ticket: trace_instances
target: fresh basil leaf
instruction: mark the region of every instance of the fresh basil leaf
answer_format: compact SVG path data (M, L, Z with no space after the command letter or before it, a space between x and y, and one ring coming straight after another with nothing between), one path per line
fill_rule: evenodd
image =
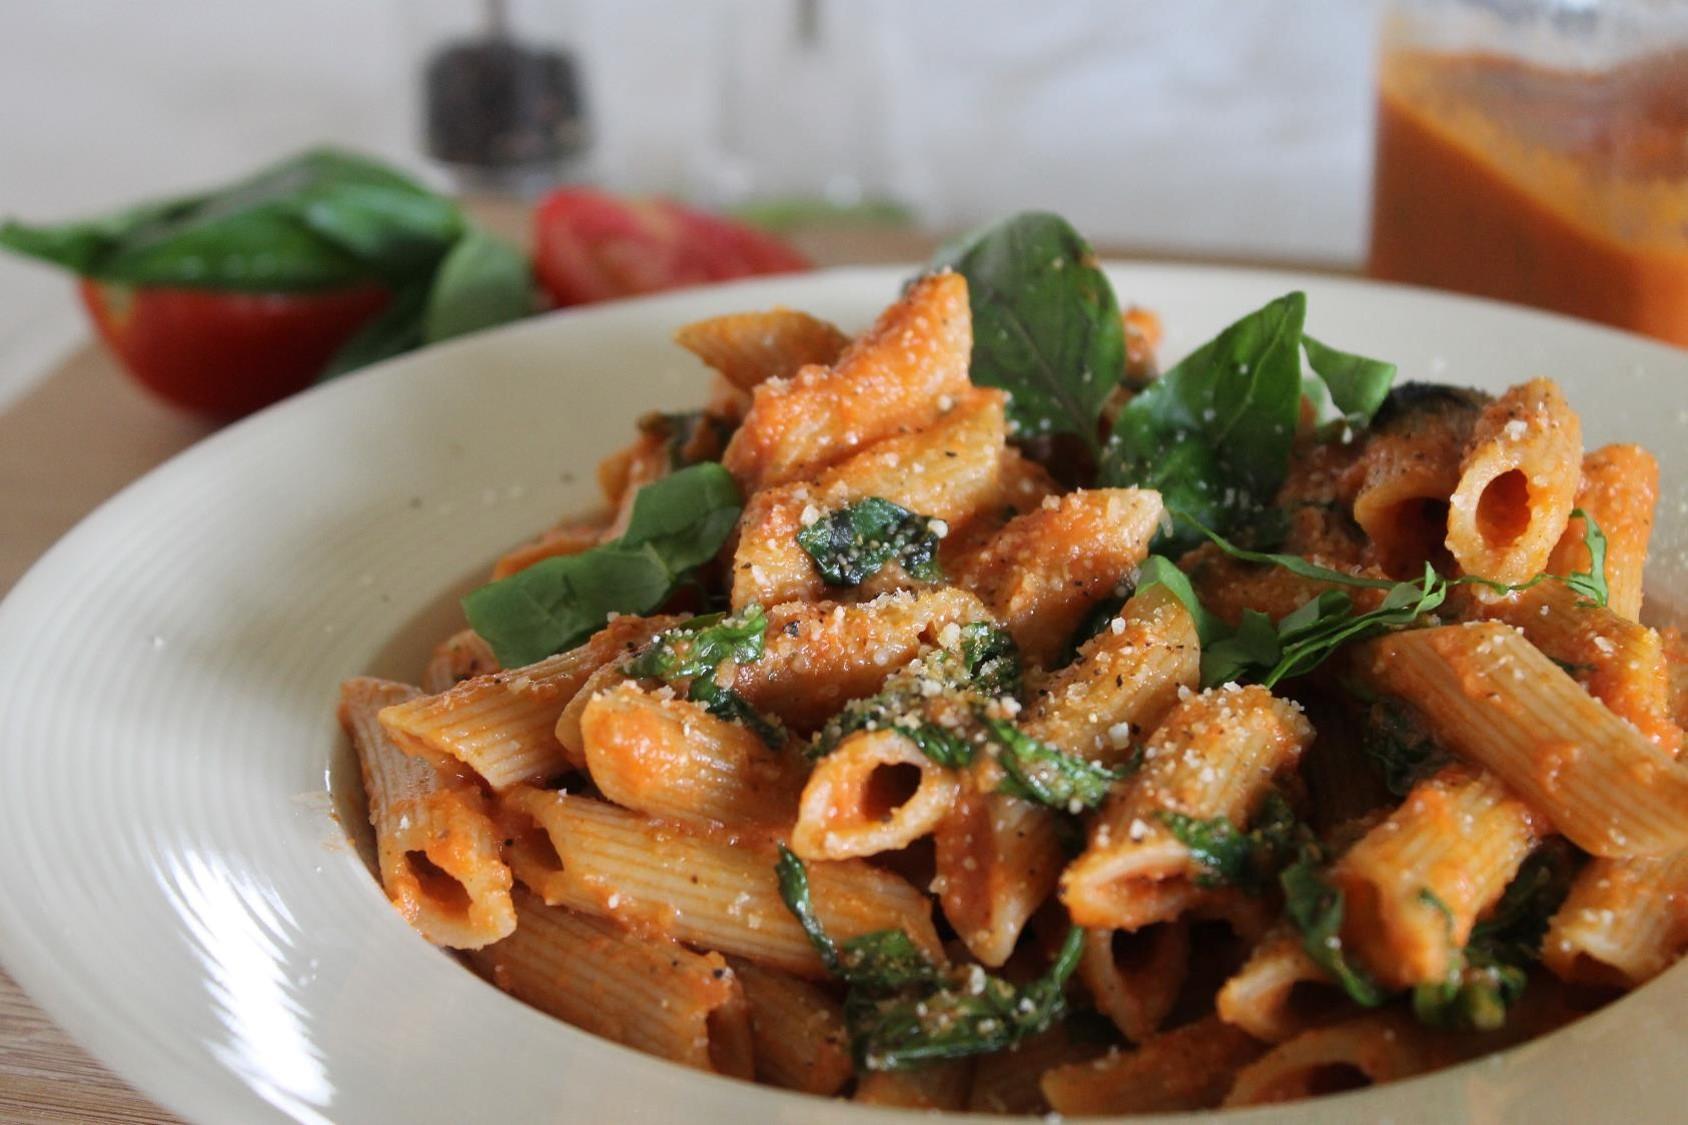
M960 653L967 684L984 695L1014 695L1020 690L1022 669L1018 647L1009 631L988 622L973 622L960 627Z
M619 540L576 555L548 559L470 593L462 603L471 626L490 644L504 668L520 667L579 644L606 623L611 613L648 614L665 602L690 569L714 557L736 523L741 507L736 484L720 465L708 462L646 484L636 495L628 529Z
M1203 646L1200 656L1201 678L1205 687L1241 681L1260 674L1262 669L1273 669L1283 657L1283 649L1276 624L1263 612L1246 608L1235 631Z
M1207 610L1199 600L1187 575L1168 558L1160 555L1149 555L1139 568L1135 591L1140 593L1156 585L1164 586L1184 607L1194 621L1199 641L1205 647L1230 634L1225 622Z
M668 681L713 675L723 662L752 663L761 659L765 651L766 613L760 605L752 604L733 616L722 613L697 616L661 633L638 655L624 665L623 670L628 676Z
M1590 557L1590 570L1575 572L1564 579L1565 584L1574 592L1581 596L1586 604L1596 607L1607 607L1609 599L1609 589L1606 570L1607 538L1593 517L1585 509L1577 508L1571 512L1572 517L1583 519L1585 527L1584 542Z
M268 292L310 291L368 282L399 283L431 268L462 231L462 219L455 205L380 164L331 150L312 150L281 161L237 183L84 221L44 228L11 223L0 229L0 244L60 264L87 276L114 283Z
M892 561L899 562L910 577L931 582L942 577L936 555L940 536L933 528L934 521L882 498L871 497L830 513L796 533L797 542L811 559L827 585L856 587Z
M881 998L862 997L853 993L846 1005L846 1018L851 1028L857 1065L876 1071L899 1070L941 1060L997 1053L1049 1028L1066 1012L1065 987L1083 955L1083 930L1072 928L1047 973L1022 987L980 970L957 973L944 987Z
M1055 809L1074 813L1098 806L1105 798L1111 785L1125 775L1121 772L1063 752L1027 734L1009 721L980 713L979 720L998 751L996 760L1006 774L998 790Z
M1100 478L1104 486L1137 486L1159 489L1169 507L1208 526L1229 530L1246 517L1268 506L1285 477L1299 415L1302 382L1300 351L1306 301L1303 293L1292 292L1235 322L1133 398L1118 415L1101 463ZM1171 539L1178 546L1193 542L1190 530L1175 526Z
M1332 402L1350 423L1363 426L1369 423L1388 395L1397 371L1396 365L1331 348L1310 336L1303 334L1302 343L1309 364L1329 390Z
M341 346L315 381L321 383L423 346L422 319L428 296L428 286L414 283L395 292L388 305Z
M888 991L937 981L937 968L902 930L880 930L859 935L840 944L828 934L814 907L805 863L783 844L779 845L776 872L782 901L799 923L829 973L853 986L874 991Z
M1452 760L1434 741L1415 709L1403 701L1393 698L1381 698L1370 706L1365 727L1360 740L1361 750L1379 767L1387 790L1399 797L1405 797L1418 782Z
M1378 1007L1389 997L1369 974L1349 962L1340 936L1344 913L1344 897L1341 890L1327 882L1323 876L1317 849L1306 847L1299 859L1279 873L1280 885L1285 897L1286 914L1301 934L1303 947L1309 957L1332 977L1355 1003L1367 1008Z
M421 323L424 341L431 343L527 317L534 310L533 283L528 261L508 245L472 227L455 243L438 266Z
M781 749L787 740L787 731L777 718L763 714L755 709L744 697L734 690L720 685L708 676L701 676L691 682L687 697L691 701L703 704L710 714L749 728L755 734L771 749Z
M968 280L974 342L969 375L974 383L1010 391L1009 415L1019 437L1060 433L1074 434L1094 453L1097 449L1097 423L1102 407L1126 367L1124 333L1116 298L1090 247L1066 221L1050 213L1022 212L981 229L938 251L933 268L952 267Z
M1250 893L1258 893L1309 835L1282 794L1270 792L1251 828L1242 832L1227 817L1197 818L1175 811L1163 811L1157 815L1174 837L1184 844L1202 870L1195 881L1202 886L1236 886Z
M629 546L649 544L677 571L690 569L714 558L738 519L742 507L739 489L730 474L718 463L706 462L676 472L645 486L636 494L628 525L619 542Z

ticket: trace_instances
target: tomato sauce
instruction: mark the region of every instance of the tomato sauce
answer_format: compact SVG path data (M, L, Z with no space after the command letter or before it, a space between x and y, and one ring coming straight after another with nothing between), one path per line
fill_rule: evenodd
M1688 347L1688 49L1651 56L1602 72L1556 70L1484 54L1439 54L1402 50L1387 55L1382 65L1369 270L1372 275L1527 303L1602 321Z

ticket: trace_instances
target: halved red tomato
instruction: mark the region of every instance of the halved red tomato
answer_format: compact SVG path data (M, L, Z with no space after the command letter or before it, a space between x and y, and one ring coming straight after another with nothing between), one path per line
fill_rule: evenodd
M772 235L745 224L660 199L628 199L585 188L563 188L548 195L534 212L535 273L557 305L574 305L753 275L800 271L811 267L803 256Z
M390 295L382 288L367 286L320 293L256 294L160 287L133 287L83 279L79 284L80 295L101 336L139 382L175 406L223 420L247 414L310 385L340 347L386 305Z

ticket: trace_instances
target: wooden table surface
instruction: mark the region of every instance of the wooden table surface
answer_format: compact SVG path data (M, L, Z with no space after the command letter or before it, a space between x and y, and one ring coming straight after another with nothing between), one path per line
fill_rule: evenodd
M0 594L4 594L48 547L95 507L136 478L212 431L212 426L177 413L147 396L125 377L107 355L90 342L0 416ZM177 1122L99 1064L47 1019L4 971L0 969L0 1122ZM936 240L904 231L825 228L801 233L794 239L817 262L831 265L922 260ZM520 238L518 212L476 207L480 221L516 240Z

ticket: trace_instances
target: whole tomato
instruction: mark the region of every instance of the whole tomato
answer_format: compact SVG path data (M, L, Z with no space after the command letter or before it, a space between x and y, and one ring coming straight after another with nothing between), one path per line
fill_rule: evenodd
M312 384L338 349L389 302L389 293L380 287L364 286L317 293L248 293L110 284L82 278L79 293L102 338L139 382L173 405L220 420L245 415Z

